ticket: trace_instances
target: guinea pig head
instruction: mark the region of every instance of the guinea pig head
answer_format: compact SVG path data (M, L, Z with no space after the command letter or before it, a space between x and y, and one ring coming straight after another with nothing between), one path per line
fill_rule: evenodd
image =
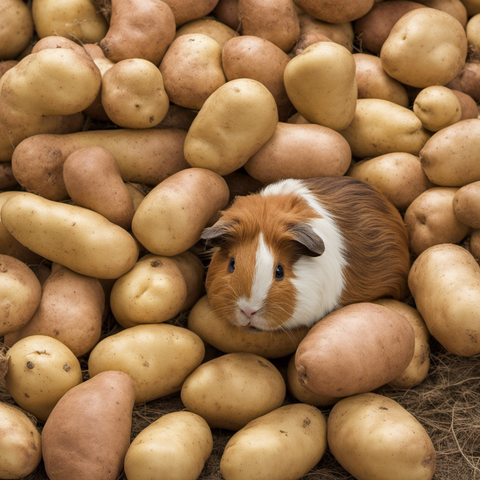
M302 257L318 257L322 255L325 247L322 240L307 222L308 218L301 205L296 203L294 198L287 195L273 198L259 195L251 195L244 197L238 197L229 209L223 212L219 220L211 227L204 230L202 237L208 245L215 247L206 277L206 290L211 308L220 316L233 324L252 330L275 330L281 328L290 328L289 321L296 307L297 297L297 290L294 284L296 262Z

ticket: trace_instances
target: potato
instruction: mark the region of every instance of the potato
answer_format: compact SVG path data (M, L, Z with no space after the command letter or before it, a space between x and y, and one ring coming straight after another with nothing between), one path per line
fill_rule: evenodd
M33 37L34 31L34 27L31 10L23 0L4 0L2 3L2 13L0 21L0 60L14 60L28 45Z
M387 100L370 98L357 99L354 117L350 124L340 132L350 144L353 156L361 158L373 157L395 152L405 152L417 156L431 135L423 126L421 122L412 110Z
M199 167L209 169L222 176L233 172L241 168L252 155L271 138L275 131L278 121L278 111L275 99L269 90L261 83L252 79L245 78L231 80L215 90L205 102L193 121L185 139L184 154L187 161L192 167Z
M382 46L380 53L382 65L387 74L404 84L420 88L436 85L445 85L456 77L461 70L466 60L468 43L465 30L457 19L445 12L432 8L419 8L406 13L396 22Z
M461 110L462 114L461 115L460 120L470 119L471 118L478 118L478 110L476 101L469 95L465 93L455 89L451 89L456 96L461 106Z
M474 257L477 262L479 262L480 260L480 231L479 229L475 229L470 236L469 241L469 250Z
M205 419L211 428L220 428L232 430L238 430L245 426L248 422L281 406L285 398L286 390L285 382L280 372L270 361L256 354L244 352L226 354L208 361L197 367L184 381L180 393L182 402L188 410L201 416Z
M200 33L209 36L218 42L222 49L226 42L232 38L239 36L239 33L235 30L231 28L226 24L219 21L219 19L212 16L208 16L190 21L179 27L176 31L176 38L185 34Z
M167 0L168 5L170 6L174 14L176 25L178 27L190 21L202 18L213 10L218 0Z
M300 27L298 18L293 1L287 0L265 0L261 2L253 0L238 0L238 18L242 27L242 35L250 35L262 38L268 40L287 53L291 51L300 33Z
M453 208L455 215L459 221L473 228L478 229L480 228L480 180L466 185L457 190L453 198Z
M122 471L124 458L130 442L132 419L132 411L134 403L134 386L130 377L122 372L109 371L87 380L65 394L57 404L44 426L42 433L42 451L45 468L48 477L60 480L74 479L83 480L99 479L116 480Z
M199 241L201 233L209 221L218 211L226 207L229 196L228 186L223 178L214 172L201 168L190 168L176 173L159 184L148 193L135 213L132 223L132 231L140 243L150 252L158 255L171 256L179 254L189 249Z
M412 326L415 334L415 349L413 357L410 363L402 373L396 378L389 382L389 385L399 389L407 389L419 385L428 375L430 364L430 343L429 345L430 334L424 320L416 308L397 300L387 298L383 298L372 302L390 308L405 316Z
M102 40L108 30L108 24L105 18L98 9L97 5L90 0L75 0L60 8L55 0L33 0L31 6L32 10L32 14L36 32L40 38L53 35L63 36L82 43L94 43Z
M134 58L120 61L107 70L102 76L102 86L101 101L106 113L112 122L123 128L149 128L158 125L165 117L169 107L169 99L164 87L162 75L156 65L145 59Z
M279 119L286 120L294 110L293 106L287 94L283 80L285 67L290 60L289 56L272 42L263 38L251 35L242 35L233 38L226 42L222 50L222 67L225 73L225 77L229 81L240 78L250 78L258 81L267 87L274 97L277 104Z
M479 159L480 145L480 119L476 118L460 121L435 133L425 144L419 153L422 166L428 178L435 184L439 186L458 187L480 180L480 163Z
M353 2L346 0L342 0L334 2L318 2L314 0L295 0L295 3L304 11L315 18L328 22L336 24L356 20L368 13L373 6L375 2L374 0L364 0Z
M425 174L422 167L418 156L404 152L393 152L367 159L360 160L352 165L347 172L347 176L351 176L362 180L375 186L401 211L405 210L418 196L430 188L434 186Z
M31 335L15 343L7 352L8 368L5 378L5 385L8 391L18 405L44 423L61 397L69 390L83 382L80 362L70 349L57 339L44 335Z
M404 107L409 107L409 98L405 86L388 75L384 70L380 58L374 55L363 53L354 53L353 57L355 61L356 69L356 79L358 90L358 98L375 98L382 99L396 103ZM400 0L394 3L401 3Z
M26 188L52 200L66 200L68 196L63 179L63 165L67 157L76 150L88 146L96 146L106 148L115 156L123 180L154 186L171 175L190 166L183 156L183 147L186 134L186 130L175 128L134 130L119 128L87 131L64 135L37 135L27 138L16 148L12 158L13 173L20 183Z
M42 287L42 294L38 308L28 323L20 329L6 335L4 341L7 346L11 346L22 339L31 335L47 335L65 344L77 358L88 353L96 344L100 338L105 304L105 294L101 284L98 279L78 274L61 265L53 264L51 272Z
M136 58L148 60L158 66L174 37L176 28L174 15L169 5L161 0L112 0L111 5L111 13L108 31L99 43L107 58L116 63L122 60Z
M465 28L467 24L468 18L467 10L462 0L416 0L423 5L443 11L450 14L459 21L464 28Z
M206 343L225 353L245 352L252 353L268 358L279 358L293 353L308 331L306 327L287 331L249 332L228 322L212 310L205 294L196 303L188 314L188 329L193 331Z
M348 49L334 42L319 42L309 46L300 54L296 56L287 64L284 74L285 88L291 101L299 113L311 123L316 123L337 130L343 130L352 122L355 113L357 97L357 87L355 73L355 62L351 53Z
M469 234L470 230L469 226L461 222L456 216L453 207L453 200L458 188L450 187L435 187L427 190L417 197L410 205L405 212L404 219L408 231L410 248L415 255L418 255L427 248L434 245L442 243L458 243Z
M466 32L469 48L474 56L478 57L480 54L480 14L477 14L468 19L466 26Z
M480 85L477 80L480 73L480 63L473 61L467 61L454 79L446 84L447 87L458 90L471 96L476 102L480 102Z
M14 406L0 401L0 431L2 431L0 438L0 478L5 479L18 479L29 476L37 467L40 463L41 459L41 436L35 425L26 414Z
M33 270L20 260L14 257L8 255L0 254L0 337L20 329L31 319L39 305L42 293L41 285Z
M198 478L213 449L213 438L211 430L206 421L198 415L187 411L176 411L164 415L151 423L141 431L132 442L126 454L124 464L125 474L128 480L148 480L154 477L172 480L194 480Z
M327 176L343 176L349 168L352 157L350 146L343 136L335 130L321 125L311 124L295 124L283 122L279 122L274 134L244 165L245 170L253 177L265 184L286 178L307 178Z
M139 259L132 269L115 281L110 296L110 304L113 315L118 323L125 328L140 324L160 323L173 318L180 312L187 295L187 288L185 280L177 264L168 257L153 255L146 255Z
M216 40L209 36L199 33L192 33L179 36L172 42L160 64L160 71L163 78L165 90L171 102L182 107L196 110L200 109L211 94L226 82L221 62L222 48Z
M462 2L465 6L466 7L468 16L473 16L479 13L480 13L480 3L476 0L462 0Z
M386 307L367 302L349 305L332 312L311 328L298 347L295 356L295 363L301 384L314 393L327 396L345 396L371 391L389 382L402 373L411 361L414 355L415 339L413 328L404 316Z
M231 437L224 450L220 463L220 470L225 480L238 480L246 478L254 478L258 480L293 480L298 479L309 472L321 459L327 447L326 434L326 420L322 413L315 407L307 404L298 403L280 407L252 421Z
M420 254L412 265L408 281L417 309L422 316L432 336L447 350L453 354L468 357L480 353L480 316L477 306L480 281L480 267L470 252L459 245L446 243L430 247Z
M335 404L329 415L327 425L328 446L337 461L353 476L359 480L371 480L385 478L393 480L431 480L435 471L436 452L431 439L422 424L412 415L393 399L374 393L364 393L340 400Z
M194 333L185 328L168 324L153 324L149 325L137 325L106 337L97 344L90 354L88 361L88 369L90 378L108 370L117 370L129 374L135 385L135 403L137 404L150 401L173 393L179 392L185 379L202 361L205 353L205 348L201 339Z
M100 214L78 206L52 201L35 194L23 192L8 199L2 207L1 216L3 226L20 242L39 255L83 275L99 278L118 278L132 268L138 258L139 248L134 238L126 230L112 223Z

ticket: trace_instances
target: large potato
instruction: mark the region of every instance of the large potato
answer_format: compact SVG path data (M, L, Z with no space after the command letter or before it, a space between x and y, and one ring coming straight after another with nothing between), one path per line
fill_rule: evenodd
M218 174L210 170L202 168L189 168L176 173L159 184L148 193L137 209L132 221L132 230L134 235L143 246L150 252L158 255L171 256L179 254L194 246L200 239L201 232L218 211L226 207L229 199L229 191L225 180Z
M392 399L375 393L364 393L343 399L336 403L329 414L327 425L327 434L329 449L340 464L357 480L378 480L382 479L397 480L431 480L435 471L436 453L431 439L422 424L398 403Z
M180 391L183 381L200 363L204 359L205 348L201 339L194 333L185 328L168 324L152 324L150 325L137 325L106 337L97 344L90 354L88 361L88 370L91 377L109 370L117 370L129 374L135 385L135 404L150 401Z
M185 380L181 389L181 400L187 409L202 416L212 428L222 428L232 430L238 430L246 425L250 421L281 406L285 398L286 390L285 382L279 370L268 360L253 353L240 352L226 354L208 361L197 367Z
M319 42L309 46L300 54L296 56L287 64L284 74L285 88L291 101L299 113L311 123L316 123L337 130L342 130L350 124L355 115L357 96L357 87L355 73L355 63L352 53L346 48L334 42Z
M480 229L480 180L466 185L458 189L453 198L453 208L455 215L459 221L475 229Z
M8 368L5 378L5 384L8 391L19 406L36 417L40 421L45 422L56 404L65 393L82 382L82 375L80 362L70 349L58 340L44 335L32 335L16 342L7 352Z
M117 225L112 223L100 214L78 206L49 200L32 193L20 193L7 200L1 210L2 224L17 240L41 256L83 275L107 279L118 278L132 268L138 258L139 248L131 234Z
M431 334L451 353L463 356L471 356L480 353L480 311L478 307L478 301L480 289L480 267L471 253L462 247L454 244L447 243L430 247L420 254L413 264L408 279L411 292L415 301L416 307L422 316Z
M220 470L225 480L239 480L247 478L258 480L294 480L298 479L310 471L321 459L327 447L326 419L316 407L306 404L298 403L280 407L252 421L232 436L226 446L220 461Z
M264 144L269 140L274 133L278 122L278 108L274 97L268 88L258 81L246 77L229 81L214 91L205 102L189 128L184 145L184 154L187 161L191 166L209 169L223 176L241 168L252 155Z
M172 480L194 480L198 478L213 448L213 438L211 430L206 421L195 413L184 411L176 411L164 415L144 428L133 440L126 454L124 464L125 474L128 480L150 480L154 477Z
M404 316L386 307L372 303L359 303L343 307L329 314L311 328L298 347L295 356L295 362L300 381L307 389L317 394L329 396L344 396L371 391L391 381L404 371L413 358L415 345L415 336L412 326Z

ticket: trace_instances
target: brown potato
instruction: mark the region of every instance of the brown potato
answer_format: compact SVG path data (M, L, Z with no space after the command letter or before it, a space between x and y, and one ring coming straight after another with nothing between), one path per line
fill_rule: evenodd
M48 476L60 480L92 480L93 478L109 480L117 479L123 468L124 458L130 444L130 439L135 392L133 382L128 375L117 371L108 371L88 380L67 392L58 402L44 426L42 433L42 453L46 471Z
M348 0L342 0L334 2L320 2L313 0L296 0L296 4L303 10L315 18L332 23L336 23L349 22L357 19L367 14L373 6L376 0L359 0L355 2L352 2Z
M166 2L171 8L175 18L176 26L178 27L190 21L201 18L210 13L217 4L218 0L166 0Z
M455 215L459 221L475 229L480 229L480 180L466 185L457 190L453 198L453 207Z
M215 16L220 21L231 28L236 31L240 31L240 22L238 16L238 0L219 0L212 12Z
M478 118L478 109L476 101L469 95L465 93L458 90L452 89L452 91L457 97L459 101L461 106L461 110L462 114L461 115L460 120L463 120L473 118Z
M297 43L301 41L302 37L307 37L310 35L321 35L326 37L332 41L343 46L352 52L353 50L353 28L351 22L339 23L341 24L335 23L335 24L321 20L305 13L304 11L298 14L300 26L300 34Z
M462 68L455 78L446 84L447 87L458 90L471 96L476 102L480 102L480 84L478 81L478 77L480 74L480 63L469 61L464 63Z
M0 191L15 189L19 185L13 174L11 162L0 162Z
M195 34L200 33L211 37L223 48L226 42L232 38L239 36L239 33L235 30L231 28L226 24L222 22L217 18L209 16L189 21L178 28L177 27L176 37L186 34Z
M418 0L418 2L425 6L437 9L448 13L458 20L465 29L468 19L468 15L467 10L463 1L461 0Z

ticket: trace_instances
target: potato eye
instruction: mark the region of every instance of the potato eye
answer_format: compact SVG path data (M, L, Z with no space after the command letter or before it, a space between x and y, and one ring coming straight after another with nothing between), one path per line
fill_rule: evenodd
M275 279L276 281L280 281L284 279L284 271L283 267L279 264L280 265L277 265L275 272Z
M235 269L235 258L233 257L231 257L229 261L228 267L228 271L231 273L233 273Z

